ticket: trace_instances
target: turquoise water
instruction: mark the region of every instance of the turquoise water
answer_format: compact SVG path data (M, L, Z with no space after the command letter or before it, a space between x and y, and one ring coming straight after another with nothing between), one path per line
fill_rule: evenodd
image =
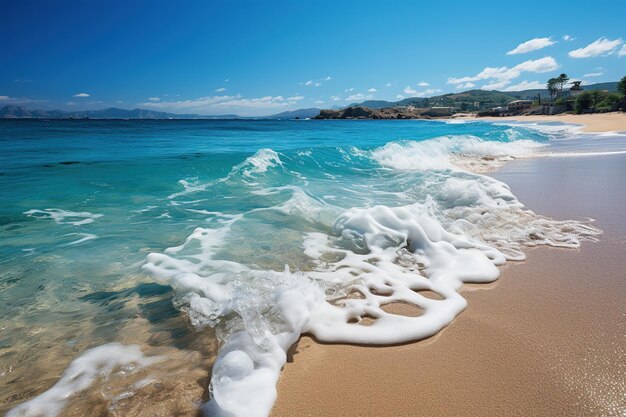
M419 121L0 121L0 313L3 319L0 337L0 384L8 388L2 399L5 410L44 390L53 383L60 369L44 370L51 350L65 364L88 348L123 339L124 329L141 317L142 332L169 335L165 338L145 340L150 345L166 344L186 349L199 334L213 327L221 344L226 346L242 331L257 350L271 351L287 342L271 338L288 333L287 341L306 330L330 341L397 343L380 331L323 333L322 326L333 327L331 314L319 320L316 306L299 316L289 307L277 310L286 288L297 286L298 296L320 292L311 305L339 298L371 279L367 274L385 274L397 267L421 277L417 265L434 263L442 255L429 247L444 241L459 254L471 246L482 258L452 257L474 271L471 277L446 270L457 282L488 281L497 277L493 264L524 257L520 248L529 243L575 247L580 237L592 231L576 224L564 226L526 212L505 185L480 174L514 157L526 157L550 150L570 131L481 123L450 123ZM432 305L433 317L416 324L416 333L397 327L409 340L431 334L450 321L441 311L453 317L465 307L452 282L437 289L450 304ZM376 253L375 272L368 271L357 257ZM221 387L214 379L213 391L242 396L238 386ZM423 251L411 232L424 229L429 242ZM263 393L258 399L261 416L274 400ZM261 365L254 351L247 371L251 376ZM220 414L219 407L213 403L206 413ZM232 376L232 364L223 371Z

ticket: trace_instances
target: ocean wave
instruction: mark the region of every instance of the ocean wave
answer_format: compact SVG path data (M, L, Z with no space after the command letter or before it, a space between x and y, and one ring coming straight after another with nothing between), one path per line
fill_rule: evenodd
M544 245L578 247L581 239L593 239L600 231L585 223L555 221L526 210L504 183L486 176L460 171L457 166L430 162L430 170L451 166L456 170L422 178L418 187L405 191L423 202L395 206L379 205L342 208L312 197L301 188L294 186L260 188L254 195L267 198L288 195L287 199L274 205L223 217L215 229L197 228L182 245L147 257L144 269L176 291L175 303L197 328L214 327L222 344L211 378L211 398L204 408L207 415L267 416L276 397L275 385L286 360L286 352L302 333L310 333L322 341L367 344L391 344L412 341L433 335L452 321L467 305L458 291L463 283L491 282L499 276L498 266L509 260L523 260L523 246ZM237 257L237 251L272 251L271 246L263 250L267 237L254 234L257 227L271 219L289 230L300 230L301 254L309 259L309 265L296 270L287 265L281 269L260 268L256 263ZM424 171L423 165L404 158L409 150L421 160L428 157L418 153L428 149L408 142L393 142L370 152L370 157L400 174L409 166ZM503 151L527 152L526 145L517 143L510 149L505 144L491 145L472 137L463 139L441 138L432 142L440 147L428 155L447 158L451 148L483 155L487 152L508 155ZM275 239L281 240L280 230L274 228ZM222 213L207 212L215 217ZM356 150L356 158L364 151Z
M36 209L35 208L22 213L29 217L44 219L52 219L58 224L69 224L77 226L88 224L94 222L94 220L103 216L103 214L96 214L88 212L77 212L54 208L40 210Z
M392 142L368 152L370 156L383 166L395 169L428 171L429 170L456 169L467 169L477 171L484 171L496 168L506 161L516 158L535 156L546 144L522 139L506 142L485 140L471 135L455 135L453 136L445 136L419 142L409 141L400 141Z

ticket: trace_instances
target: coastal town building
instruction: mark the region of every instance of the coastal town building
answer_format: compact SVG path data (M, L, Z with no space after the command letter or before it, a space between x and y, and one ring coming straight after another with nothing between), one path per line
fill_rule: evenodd
M532 105L532 101L530 100L515 100L509 103L508 102L507 109L510 111L515 112L519 112L530 109Z
M436 117L441 117L450 116L454 113L454 108L452 107L445 107L441 106L439 107L432 107L425 113L429 115L429 116Z

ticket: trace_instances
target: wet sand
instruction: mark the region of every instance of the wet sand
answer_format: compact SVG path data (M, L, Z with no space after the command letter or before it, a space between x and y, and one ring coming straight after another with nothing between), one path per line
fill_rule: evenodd
M500 279L491 285L466 286L463 292L470 305L453 323L433 338L415 343L385 348L319 344L304 336L293 350L292 361L285 367L278 385L278 398L272 416L567 416L621 416L625 415L626 331L626 221L623 214L626 207L626 155L575 158L553 158L514 161L493 175L509 184L514 194L533 211L560 219L580 219L592 217L604 232L597 243L583 242L580 251L540 247L527 250L528 260L504 266Z
M590 114L583 114L579 115L573 114L551 115L512 116L510 117L484 117L477 120L488 120L492 121L505 120L511 120L523 122L558 122L578 124L584 125L581 130L585 132L605 132L626 131L626 113L622 112L610 112L612 113Z

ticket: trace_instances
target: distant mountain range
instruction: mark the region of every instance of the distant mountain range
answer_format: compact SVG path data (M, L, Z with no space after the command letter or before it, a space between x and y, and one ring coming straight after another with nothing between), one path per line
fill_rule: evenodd
M263 117L265 118L274 119L293 119L297 118L301 119L312 118L318 115L321 109L317 108L307 108L303 109L299 109L291 111L287 111L283 112L270 116Z
M62 119L83 119L87 118L92 119L235 119L240 117L234 114L204 116L195 114L178 114L163 112L141 109L134 109L130 110L117 108L110 108L99 110L73 111L49 110L29 110L21 106L9 105L0 108L0 118L39 118Z
M142 109L131 109L110 108L99 110L73 111L51 110L30 110L20 106L6 105L0 109L0 118L33 118L56 119L210 119L300 119L313 118L318 115L321 109L317 108L308 108L282 112L274 115L261 117L244 117L234 114L214 115L178 114ZM536 99L539 95L542 99L550 97L547 89L533 89L529 90L504 92L498 91L471 90L459 93L451 93L427 98L413 97L397 101L373 100L367 100L360 103L353 103L346 107L358 106L378 109L408 106L425 107L450 106L459 108L463 111L470 111L481 110L496 105L502 105L517 99ZM600 90L617 91L617 82L607 82L582 86L584 90Z

